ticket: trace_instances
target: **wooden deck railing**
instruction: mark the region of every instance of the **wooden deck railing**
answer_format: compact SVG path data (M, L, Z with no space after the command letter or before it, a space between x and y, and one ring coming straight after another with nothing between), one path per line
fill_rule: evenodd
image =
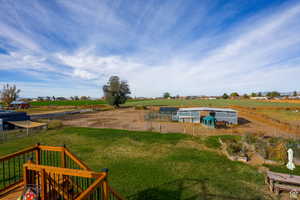
M37 146L35 146L23 150L0 158L0 195L5 192L12 190L17 186L22 183L23 179L23 164L24 164L30 159L36 162L37 152Z
M66 200L72 199L81 200L89 199L94 200L104 200L113 199L122 200L123 198L119 195L109 186L107 181L108 171L98 173L93 171L65 147L60 147L44 146L37 144L37 145L9 155L0 158L0 196L14 189L22 184L26 186L34 185L36 190L38 191L39 199L45 200L58 199L58 198Z

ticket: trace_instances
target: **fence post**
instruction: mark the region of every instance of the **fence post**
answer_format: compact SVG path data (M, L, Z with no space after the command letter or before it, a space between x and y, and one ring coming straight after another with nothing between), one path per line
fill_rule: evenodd
M39 147L40 143L37 143L36 146L37 147L36 152L36 164L38 164L39 166L40 162L40 148Z
M102 173L103 171L106 175L105 178L103 182L102 195L102 199L105 200L109 200L109 192L108 177L108 171L110 171L106 168L104 168L103 170L102 168Z
M64 144L63 146L64 148L62 152L61 153L61 167L66 168L66 162L65 151L66 145Z

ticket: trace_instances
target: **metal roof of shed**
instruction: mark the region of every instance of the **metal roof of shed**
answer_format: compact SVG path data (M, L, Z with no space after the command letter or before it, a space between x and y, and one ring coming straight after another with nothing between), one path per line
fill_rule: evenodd
M232 109L226 108L218 108L202 107L194 107L192 108L180 108L179 111L212 111L219 112L217 111L222 112L237 112L237 111Z
M29 104L27 102L21 101L15 101L11 102L11 104Z

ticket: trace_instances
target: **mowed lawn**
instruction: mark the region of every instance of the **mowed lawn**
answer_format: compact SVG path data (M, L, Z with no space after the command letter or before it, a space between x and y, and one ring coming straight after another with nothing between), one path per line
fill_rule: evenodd
M258 173L256 168L247 165L239 162L232 162L225 157L215 152L208 150L203 150L205 143L203 139L181 134L164 134L149 132L138 132L121 130L67 127L62 129L49 131L41 134L8 142L0 145L0 156L11 153L39 142L46 145L54 145L56 146L66 144L74 153L94 170L99 172L103 168L109 168L110 172L109 177L110 184L122 195L128 199L162 199L166 200L187 199L202 199L227 200L239 199L248 200L269 199L264 192L266 188L262 174Z

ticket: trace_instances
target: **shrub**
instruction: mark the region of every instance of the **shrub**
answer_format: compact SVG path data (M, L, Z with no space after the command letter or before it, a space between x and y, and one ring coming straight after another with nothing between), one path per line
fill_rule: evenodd
M134 109L137 110L147 110L147 107L145 106L135 106Z
M48 129L57 129L62 127L63 125L62 121L60 120L53 120L49 122L48 125Z
M243 141L249 144L253 144L257 142L258 138L252 134L248 133L247 133L243 136L242 140L243 138Z
M244 153L243 150L243 144L241 143L231 142L233 143L229 143L227 147L227 152L231 155L238 155L242 153Z
M268 159L284 162L284 164L287 160L287 149L284 142L280 142L274 146L270 145L267 150L268 152Z

